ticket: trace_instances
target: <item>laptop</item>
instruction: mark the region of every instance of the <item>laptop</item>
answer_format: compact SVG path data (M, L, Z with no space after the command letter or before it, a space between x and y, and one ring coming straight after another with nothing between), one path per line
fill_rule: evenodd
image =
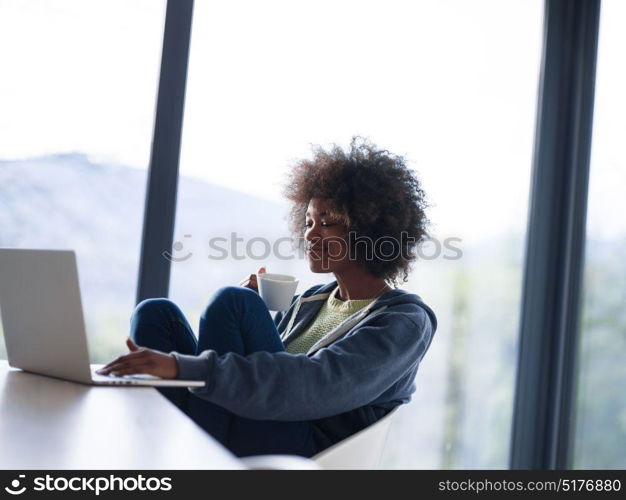
M0 248L0 308L9 365L26 371L91 385L155 386L172 387L201 387L205 385L204 381L164 379L147 374L128 375L117 377L94 373L101 365L90 365L75 253L71 250L45 250Z

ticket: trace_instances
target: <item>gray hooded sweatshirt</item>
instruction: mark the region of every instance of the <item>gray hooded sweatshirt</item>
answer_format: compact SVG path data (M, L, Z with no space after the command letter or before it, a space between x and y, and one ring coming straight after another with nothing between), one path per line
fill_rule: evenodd
M319 451L372 424L400 404L408 402L415 389L414 381L420 362L430 345L437 326L436 316L418 295L395 289L382 294L379 298L351 316L327 334L305 354L257 352L244 356L230 352L221 356L211 349L196 356L173 353L179 363L179 379L205 380L206 386L199 388L188 388L191 392L240 416L251 419L283 421L312 421L316 445ZM337 283L314 286L294 298L288 311L277 314L274 320L285 346L305 330L311 323Z

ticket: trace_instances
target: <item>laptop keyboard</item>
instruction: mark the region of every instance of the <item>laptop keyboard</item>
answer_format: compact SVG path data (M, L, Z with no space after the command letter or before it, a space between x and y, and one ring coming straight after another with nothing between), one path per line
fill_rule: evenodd
M151 380L159 380L162 378L148 374L133 374L131 375L124 375L118 378L134 379Z
M110 374L106 375L97 373L94 368L92 371L92 376L94 379L98 378L102 380L137 380L159 380L162 378L148 374L133 374L129 375L115 376Z

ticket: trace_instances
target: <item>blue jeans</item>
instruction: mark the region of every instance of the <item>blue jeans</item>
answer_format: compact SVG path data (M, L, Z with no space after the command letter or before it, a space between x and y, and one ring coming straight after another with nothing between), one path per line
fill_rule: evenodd
M264 302L256 292L245 287L229 286L220 289L215 293L200 319L198 340L179 307L168 299L147 299L138 304L131 318L131 337L136 344L164 352L176 351L182 354L196 355L211 348L221 355L230 352L247 355L257 351L277 352L285 350L276 327ZM289 422L253 420L241 417L192 393L186 388L157 388L160 392L216 439L238 456L247 456L261 454L293 454L311 457L315 452L312 425L309 421Z

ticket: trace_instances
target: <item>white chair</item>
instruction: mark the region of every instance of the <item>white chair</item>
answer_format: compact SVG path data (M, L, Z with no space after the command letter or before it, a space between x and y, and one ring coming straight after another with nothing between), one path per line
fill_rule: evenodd
M379 465L382 454L390 427L399 407L396 407L388 414L370 426L326 449L309 459L301 457L286 455L262 455L242 458L242 461L249 467L253 469L326 469L331 470L354 469L376 469Z
M255 456L244 457L240 459L247 468L257 470L318 470L322 468L314 461L304 457L293 455L259 455Z

